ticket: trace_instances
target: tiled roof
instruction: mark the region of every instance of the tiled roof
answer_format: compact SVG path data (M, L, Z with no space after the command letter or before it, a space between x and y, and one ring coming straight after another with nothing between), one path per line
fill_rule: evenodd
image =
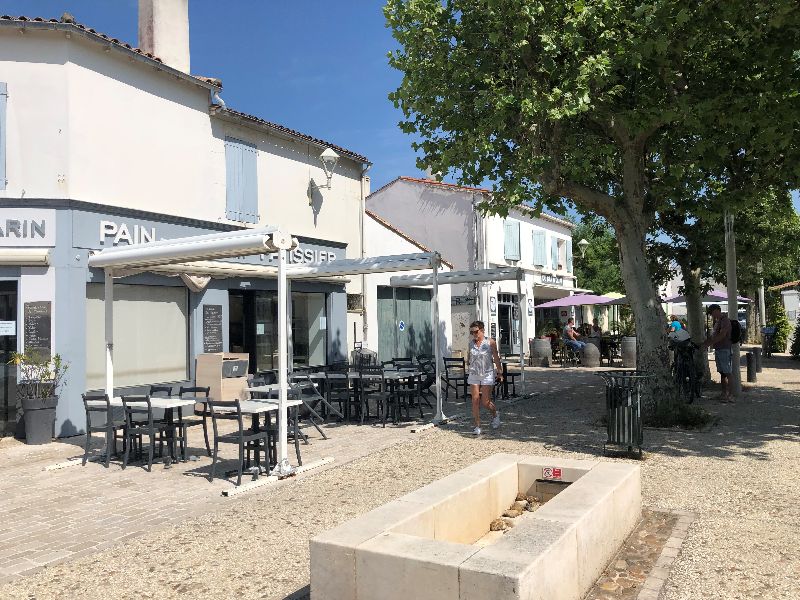
M166 68L180 72L167 65L158 57L139 48L107 35L83 24L77 22L69 15L65 13L61 20L36 17L0 15L0 26L11 26L18 25L23 27L30 26L41 28L67 31L76 30L86 35L88 39L101 43L109 43L115 46L132 52L157 63ZM213 78L184 74L185 76L198 81L206 85L221 88L221 80Z
M252 115L231 109L218 107L217 114L228 114L250 122L256 123L270 129L317 145L331 148L339 154L359 162L368 163L369 161L366 157L355 152L323 140L308 135L275 123L273 123Z
M377 215L369 210L365 210L365 213L374 220L380 224L398 235L407 241L416 246L424 252L434 252L434 251L414 239ZM442 257L442 262L452 270L454 265Z

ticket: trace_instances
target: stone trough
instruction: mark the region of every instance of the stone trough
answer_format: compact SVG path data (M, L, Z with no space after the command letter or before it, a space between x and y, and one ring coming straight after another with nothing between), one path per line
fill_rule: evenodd
M641 489L639 465L504 454L497 454L315 537L311 542L311 600L482 600L531 599L554 600L583 598L641 517ZM519 493L538 495L543 506L514 520L514 527L501 532L489 532L489 525L514 503Z

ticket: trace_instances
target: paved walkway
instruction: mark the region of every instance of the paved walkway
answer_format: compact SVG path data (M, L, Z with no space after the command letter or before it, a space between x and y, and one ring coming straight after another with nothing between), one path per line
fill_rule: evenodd
M112 460L109 469L97 462L46 471L45 469L83 455L84 436L34 448L9 438L0 439L0 499L0 584L17 576L29 574L45 566L91 554L167 525L206 513L237 499L222 497L222 490L231 488L236 477L227 480L219 478L225 468L234 468L235 460L217 464L217 478L208 482L211 459L206 456L201 428L191 428L188 454L197 456L197 460L174 464L167 470L161 461L154 463L151 474L136 462L123 471L119 460ZM411 430L415 422L403 422L398 426L387 424L386 428L377 425L327 424L323 428L330 439L324 440L311 426L303 429L310 439L310 445L300 444L304 465L329 455L334 458L333 466L348 462L414 435ZM228 459L235 458L236 446L229 444L220 444L220 455ZM104 443L99 435L93 440L94 454L98 454ZM290 443L288 448L291 463L296 464L294 445Z

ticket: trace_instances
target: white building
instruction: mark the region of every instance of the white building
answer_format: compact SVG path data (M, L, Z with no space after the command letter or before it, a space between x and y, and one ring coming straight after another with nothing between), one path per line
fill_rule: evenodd
M85 422L80 393L101 387L104 362L102 306L103 272L86 266L89 254L109 246L275 224L299 238L301 247L291 254L293 263L364 256L363 205L369 190L368 159L355 152L225 106L220 81L191 74L188 38L188 0L143 0L140 4L140 49L67 19L46 21L17 17L0 17L0 315L3 364L12 350L59 352L72 366L58 406L57 435L81 433ZM222 272L196 289L185 286L185 278L146 273L119 279L115 316L115 359L117 391L142 391L148 384L191 381L196 354L206 351L244 351L251 355L251 372L276 367L276 283L273 275L229 276ZM364 278L358 275L345 284L327 280L296 282L293 288L294 361L299 364L341 359L363 335L364 322L358 309ZM7 367L0 386L0 435L15 428L13 374ZM329 182L318 156L328 147L341 156ZM232 265L270 266L268 255L232 260Z
M380 360L389 360L396 357L410 357L422 354L433 355L431 311L432 296L430 287L390 287L390 278L400 273L386 273L367 275L365 297L367 321L366 347L377 352ZM368 255L373 256L429 252L433 251L368 210L365 219L365 247ZM446 356L450 355L451 327L451 286L441 285L438 290L440 355ZM440 272L452 270L452 264L443 257ZM431 270L401 273L411 275Z
M400 177L368 196L367 208L395 227L427 246L439 251L452 262L454 270L471 270L495 267L518 266L527 270L521 286L524 303L524 314L527 337L532 338L537 330L537 321L565 321L570 314L567 310L536 310L534 305L571 294L577 290L572 261L572 223L546 214L534 218L513 210L507 218L482 215L478 205L491 197L488 190L461 186L424 179ZM452 345L455 350L467 348L469 322L479 318L485 320L489 335L498 340L501 352L511 354L520 352L517 281L504 281L484 284L464 284L452 287Z

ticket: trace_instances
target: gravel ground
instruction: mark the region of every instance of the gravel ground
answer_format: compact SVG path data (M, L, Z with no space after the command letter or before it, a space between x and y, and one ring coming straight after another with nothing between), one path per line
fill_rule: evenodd
M603 408L602 390L596 377L576 369L558 372L552 369L541 376L557 379L562 391L502 407L504 426L475 440L467 422L438 429L344 465L268 490L252 493L215 512L148 534L106 551L52 567L0 587L0 598L70 599L75 598L283 598L306 587L308 580L308 539L316 534L495 452L512 452L588 458L599 455L605 435L597 423ZM697 514L664 592L666 600L705 598L800 598L800 509L797 505L800 407L800 386L782 383L799 377L794 363L774 358L775 369L763 372L758 388L748 391L736 405L719 405L704 399L703 403L720 417L719 423L703 433L646 430L646 459L642 462L644 503L655 509L684 509ZM563 390L566 373L573 385Z

